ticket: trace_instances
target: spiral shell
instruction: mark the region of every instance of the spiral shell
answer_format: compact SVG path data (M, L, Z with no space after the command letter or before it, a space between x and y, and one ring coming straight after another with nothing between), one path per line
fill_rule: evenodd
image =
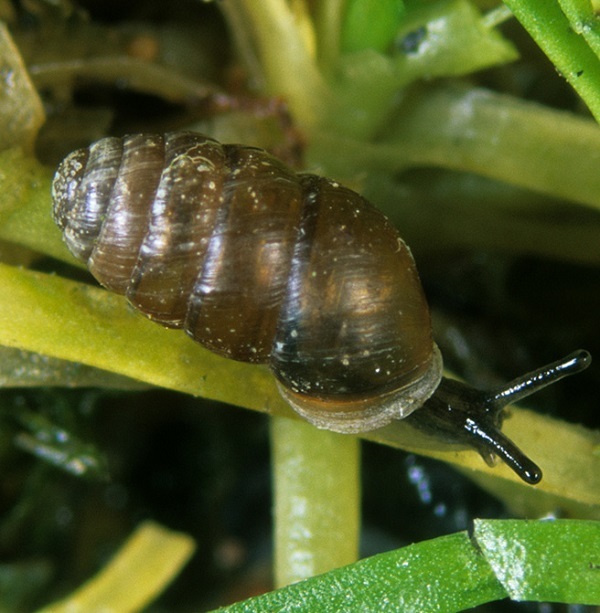
M100 283L125 297L146 316L166 326L184 329L192 338L214 352L235 360L269 365L291 406L318 426L341 432L367 431L409 414L434 393L441 376L441 357L432 339L429 311L411 253L389 221L363 197L331 180L310 174L297 174L260 148L223 144L198 134L183 132L160 135L145 134L106 138L69 155L60 165L53 183L54 217L72 254L83 260Z

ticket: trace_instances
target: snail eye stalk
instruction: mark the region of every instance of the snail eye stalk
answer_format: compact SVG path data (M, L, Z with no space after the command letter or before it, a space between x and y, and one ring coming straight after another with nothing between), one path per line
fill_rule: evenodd
M578 350L565 357L517 378L489 393L487 402L492 410L500 410L508 404L517 402L562 379L567 376L579 373L587 368L591 363L591 354L584 350Z
M502 459L521 479L530 484L537 484L542 478L542 470L508 438L501 431L504 408L566 377L584 371L591 364L591 356L586 350L579 350L561 359L519 377L493 390L485 391L474 389L461 382L444 378L433 396L425 403L423 410L414 412L408 419L409 423L450 443L468 445L475 448L489 465L493 464L495 457Z

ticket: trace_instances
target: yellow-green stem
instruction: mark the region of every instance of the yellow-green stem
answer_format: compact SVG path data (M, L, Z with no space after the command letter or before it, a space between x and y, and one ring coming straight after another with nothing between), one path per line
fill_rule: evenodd
M275 506L275 583L279 587L356 561L358 554L359 516L359 442L355 437L318 430L306 423L282 417L273 417L271 424L271 433L274 473Z
M315 20L316 36L318 43L317 52L320 66L326 73L332 70L336 65L339 57L340 35L340 30L345 0L330 0L326 2L320 2L317 7L317 15Z
M311 38L305 35L310 26L309 22L302 20L302 16L294 13L284 0L263 0L259 3L251 0L234 0L231 4L230 11L243 13L249 22L245 26L254 33L254 40L265 80L265 89L267 93L284 96L296 121L305 128L315 125L321 117L327 101L330 103L331 92L318 71L314 56L315 50L311 48Z

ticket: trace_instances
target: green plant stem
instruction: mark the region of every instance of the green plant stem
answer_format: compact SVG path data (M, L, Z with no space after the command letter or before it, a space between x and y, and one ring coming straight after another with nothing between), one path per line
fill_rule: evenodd
M317 6L317 13L315 19L316 38L318 42L317 54L320 66L326 74L332 70L336 65L339 57L340 49L340 43L341 25L345 0L321 0Z
M19 145L32 152L36 135L45 118L43 105L35 88L32 83L20 53L6 25L0 21L0 56L2 60L2 77L0 89L0 150Z
M281 417L272 417L271 433L274 473L275 508L275 580L278 588L356 561L358 554L359 516L359 444L357 438L319 430L306 423Z
M319 121L325 101L331 99L331 93L318 69L317 65L294 13L285 0L262 0L258 2L251 0L233 0L227 13L244 14L248 22L242 25L254 33L253 39L265 80L265 93L284 96L296 120L305 128L313 126ZM238 38L242 35L235 32Z
M403 106L396 120L388 124L384 136L376 143L364 143L325 133L315 136L313 147L309 152L311 161L327 162L326 171L333 174L344 173L397 171L411 167L432 166L474 173L559 198L576 201L600 209L600 127L589 120L483 89L453 84L440 84L414 94ZM335 152L344 151L344 166L337 166Z
M600 61L585 39L577 33L577 26L574 28L556 0L505 0L506 5L511 9L516 17L565 78L580 95L596 119L600 122Z
M266 369L222 358L196 344L180 331L168 330L133 312L123 297L85 284L75 283L55 275L46 275L0 264L0 284L3 294L0 303L0 344L89 365L116 372L141 381L152 379L152 384L203 397L216 398L238 406L250 405L261 411L281 409L286 407Z
M544 193L589 204L600 211L600 128L589 121L571 114L547 109L537 104L518 101L513 98L481 89L443 86L429 89L427 95L419 96L402 121L391 127L389 139L404 143L412 153L411 164L431 165L471 172Z
M509 8L505 4L501 4L490 10L482 16L482 24L486 27L491 29L505 22L513 17L513 15Z
M14 148L0 152L0 239L16 242L21 245L68 262L80 265L68 252L62 240L60 231L52 220L50 194L52 171L18 148Z
M53 603L37 613L67 613L77 611L140 611L151 603L177 575L195 551L195 543L189 535L172 531L150 520L140 525L127 541L117 552L114 557L100 572L63 600Z
M600 216L591 210L537 193L469 174L442 173L431 171L394 181L387 175L370 174L361 190L365 197L376 203L401 230L402 237L411 246L418 260L430 253L458 250L485 250L517 255L529 254L561 261L569 261L594 265L600 264Z
M225 359L210 352L188 338L181 331L164 329L128 308L123 297L95 288L51 275L0 265L0 285L4 293L0 305L0 344L91 365L125 375L155 385L277 415L288 416L294 414L278 393L273 377L266 368ZM539 487L526 489L530 496L540 492L591 505L590 512L598 513L600 502L600 456L593 454L600 441L599 434L535 413L514 409L503 430L518 442L545 469L545 476ZM423 441L400 421L392 426L368 434L371 440L444 460L494 478L520 483L519 478L504 466L490 467L473 451L449 449L438 442Z
M590 0L558 0L563 11L568 18L574 31L578 34L582 35L590 47L599 58L600 56L600 19L594 12Z

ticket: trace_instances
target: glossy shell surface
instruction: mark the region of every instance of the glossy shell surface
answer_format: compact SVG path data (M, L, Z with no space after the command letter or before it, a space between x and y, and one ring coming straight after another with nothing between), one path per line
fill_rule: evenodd
M412 255L387 218L361 196L330 179L295 172L261 149L236 145L224 145L198 134L186 132L161 135L144 134L104 139L65 158L53 183L54 216L72 253L84 261L101 285L121 294L148 317L169 327L182 328L196 341L226 358L269 365L291 405L317 426L347 432L370 430L410 413L432 395L441 377L441 359L431 337L430 315Z

